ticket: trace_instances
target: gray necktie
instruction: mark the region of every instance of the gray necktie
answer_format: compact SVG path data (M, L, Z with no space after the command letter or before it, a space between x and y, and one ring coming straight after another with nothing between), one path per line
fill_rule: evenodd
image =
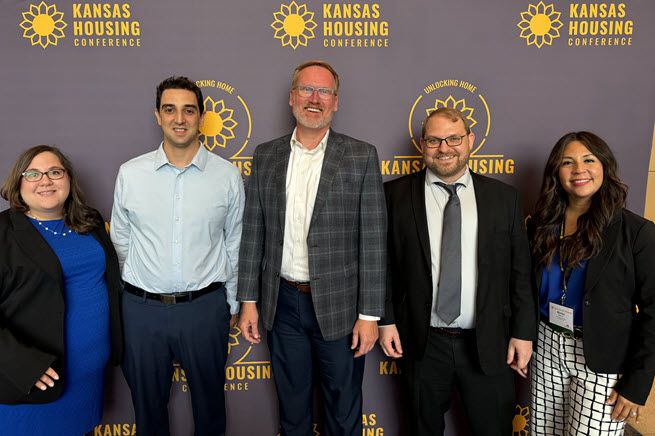
M438 287L437 314L440 319L449 325L460 315L461 295L461 207L459 198L457 194L457 186L463 184L459 183L451 185L435 182L449 193L449 199L444 209L443 218L443 227L441 241L440 268Z

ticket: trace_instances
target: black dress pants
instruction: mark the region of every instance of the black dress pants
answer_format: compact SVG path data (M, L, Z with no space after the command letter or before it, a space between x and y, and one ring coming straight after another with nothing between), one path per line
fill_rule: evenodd
M475 334L475 330L470 330L458 337L452 337L431 328L425 355L421 361L406 359L401 360L402 373L409 391L411 436L428 436L443 435L445 428L444 416L450 407L454 389L458 389L470 429L474 436L507 436L512 434L512 422L516 403L513 371L508 367L498 374L488 375L483 373L479 364Z

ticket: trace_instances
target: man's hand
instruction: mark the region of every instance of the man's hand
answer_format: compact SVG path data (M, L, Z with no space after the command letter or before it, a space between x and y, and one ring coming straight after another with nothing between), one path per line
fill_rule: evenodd
M238 320L238 314L233 314L235 315L231 315L231 318L229 323L230 329L234 328Z
M381 326L379 328L379 335L380 337L379 342L382 349L386 356L394 358L398 358L402 357L402 348L400 339L398 331L394 323L389 325Z
M614 406L611 417L614 421L623 421L629 418L634 418L635 422L639 423L640 414L642 406L639 405L628 400L613 389L611 394L607 400L607 404Z
M532 352L532 341L513 338L510 338L507 355L507 364L523 378L527 378L527 374L528 370L527 366L530 360Z
M59 379L58 374L50 366L42 376L36 381L35 385L39 390L45 391L49 386L50 388L54 387L54 382Z
M358 319L354 325L351 349L356 350L354 357L356 358L367 354L373 347L378 337L378 332L377 321L369 321Z
M242 302L238 323L238 326L242 333L244 338L252 345L261 343L261 337L258 331L258 310L255 303L251 302Z

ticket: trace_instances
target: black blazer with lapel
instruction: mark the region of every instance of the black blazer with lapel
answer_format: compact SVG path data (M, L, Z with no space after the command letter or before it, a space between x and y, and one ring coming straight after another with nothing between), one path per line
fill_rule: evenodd
M61 396L65 383L64 326L65 306L62 271L57 257L45 240L23 214L12 210L5 210L0 215L0 403L9 404L51 402ZM98 215L98 225L91 233L101 245L106 255L106 278L109 294L111 346L111 362L118 364L122 355L122 336L119 304L119 294L122 288L118 262L113 246L106 232L102 218ZM60 377L53 388L42 391L32 386L48 367L53 367Z
M655 376L655 224L627 210L623 209L613 219L602 235L603 245L600 253L588 261L583 297L583 347L586 364L592 371L599 373L623 373L616 386L617 391L630 401L640 404L645 404ZM539 290L544 266L534 263L533 267L536 289ZM533 223L529 222L530 234L533 233ZM639 313L634 309L639 306Z
M534 341L536 334L536 318L537 314L536 295L529 284L530 258L518 191L504 183L471 172L474 185L478 217L478 246L477 261L478 277L476 297L476 338L480 365L485 374L494 374L507 367L506 360L507 348L510 337ZM424 356L430 324L432 299L431 256L425 204L425 170L385 183L385 190L388 212L388 271L386 316L381 320L381 325L395 323L399 331L405 357L419 360Z

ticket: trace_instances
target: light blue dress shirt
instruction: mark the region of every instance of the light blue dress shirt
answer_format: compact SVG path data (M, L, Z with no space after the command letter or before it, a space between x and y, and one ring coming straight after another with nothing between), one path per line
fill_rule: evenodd
M230 312L236 314L239 308L236 298L238 259L245 196L243 183L238 169L229 162L207 151L202 144L190 165L180 170L168 161L162 145L156 150L130 160L120 167L116 182L111 220L111 237L119 258L123 280L151 293L169 293L199 290L215 282L225 282Z

